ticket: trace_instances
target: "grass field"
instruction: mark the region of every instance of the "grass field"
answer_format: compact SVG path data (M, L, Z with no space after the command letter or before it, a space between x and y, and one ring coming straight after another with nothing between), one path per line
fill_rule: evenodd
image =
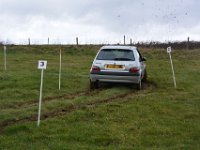
M147 58L148 82L144 85L144 89L140 91L135 90L132 86L122 85L106 85L101 89L93 91L89 91L89 72L90 66L97 51L100 46L62 46L63 61L62 68L61 91L58 90L59 55L59 46L9 46L7 49L7 71L4 71L3 58L3 47L0 47L0 149L12 149L16 150L29 149L92 149L90 150L101 149L162 149L200 149L200 81L199 77L200 73L200 50L174 50L172 54L177 82L177 89L174 89L171 69L168 55L164 49L141 49L142 54ZM48 60L47 70L44 71L44 80L42 110L42 118L40 127L37 127L37 120L40 80L40 70L36 69L38 60Z

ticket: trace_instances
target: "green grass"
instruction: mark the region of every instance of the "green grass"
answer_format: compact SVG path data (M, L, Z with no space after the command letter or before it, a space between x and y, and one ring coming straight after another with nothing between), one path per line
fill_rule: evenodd
M199 78L200 72L200 50L175 50L172 54L177 82L177 89L174 89L171 68L168 55L164 49L141 49L142 54L147 58L148 80L149 86L141 91L137 91L130 86L124 85L109 86L99 90L89 92L89 72L90 66L97 51L100 46L62 46L63 59L62 70L62 83L60 92L58 88L59 46L9 46L7 49L7 71L4 71L3 60L3 47L0 48L0 87L0 149L13 149L17 150L26 149L103 149L191 149L200 149L200 91L200 82ZM44 73L44 84L42 110L42 118L40 127L37 127L37 117L40 81L40 70L37 69L37 60L43 59L48 61L47 69ZM3 123L9 123L5 127Z

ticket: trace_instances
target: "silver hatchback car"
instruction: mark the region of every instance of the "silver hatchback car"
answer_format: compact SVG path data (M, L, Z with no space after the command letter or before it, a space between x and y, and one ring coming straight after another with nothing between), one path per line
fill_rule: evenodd
M147 75L146 66L144 62L146 59L142 57L137 47L133 46L125 46L113 45L115 46L108 45L110 46L105 46L101 47L96 56L91 67L90 72L90 87L91 89L95 89L99 87L99 82L107 82L126 83L130 83L135 84L138 90L140 90L142 86L142 81L144 81L147 79Z

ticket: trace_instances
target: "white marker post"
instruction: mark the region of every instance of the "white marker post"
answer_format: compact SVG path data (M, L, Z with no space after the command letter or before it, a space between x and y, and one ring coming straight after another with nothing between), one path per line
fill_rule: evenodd
M43 73L47 66L47 61L41 60L39 60L38 63L38 69L41 69L41 77L40 92L39 103L38 116L38 120L37 124L39 127L40 123L41 110L42 96L43 82Z
M7 68L7 64L6 55L6 51L7 49L5 45L4 48L4 68L6 72Z
M61 78L62 64L62 56L61 47L60 49L60 60L59 73L59 91L61 87Z
M168 55L169 53L170 60L172 71L173 76L174 86L176 89L176 82L174 70L173 65L171 54L171 47L168 47L167 50Z

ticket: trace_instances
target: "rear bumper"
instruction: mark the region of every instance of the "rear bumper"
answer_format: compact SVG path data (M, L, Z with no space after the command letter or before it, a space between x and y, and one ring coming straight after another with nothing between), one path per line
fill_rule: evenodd
M90 80L93 82L99 81L102 82L108 82L123 83L138 83L140 79L140 75L139 74L123 73L102 73L102 72L97 74L91 73L90 76Z

